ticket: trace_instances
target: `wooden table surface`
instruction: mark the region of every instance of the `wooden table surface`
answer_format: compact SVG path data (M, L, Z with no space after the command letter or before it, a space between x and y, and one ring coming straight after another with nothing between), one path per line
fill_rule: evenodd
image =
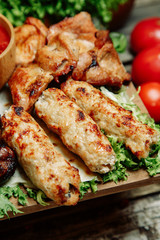
M121 193L115 194L81 202L77 206L71 207L61 207L43 211L41 212L18 217L0 222L0 240L21 239L26 240L30 239L59 240L70 240L74 239L81 240L145 240L156 240L160 239L160 184L154 184L147 186ZM140 20L146 17L153 16L160 16L160 0L138 0L125 26L118 31L125 33L129 39L129 35L135 24ZM124 54L120 57L125 60L125 65L128 71L130 71L133 58L132 54L128 53Z

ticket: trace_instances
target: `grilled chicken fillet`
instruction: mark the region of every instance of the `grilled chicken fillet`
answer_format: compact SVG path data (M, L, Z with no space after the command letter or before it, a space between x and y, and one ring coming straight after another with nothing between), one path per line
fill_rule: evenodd
M150 145L154 144L158 141L160 136L157 131L142 123L138 121L133 117L131 112L121 107L116 103L104 95L97 89L91 85L85 82L69 80L62 84L61 88L67 96L83 109L86 113L92 117L94 121L98 124L100 128L104 130L107 135L112 135L117 137L119 141L123 141L125 143L126 147L130 149L139 159L147 157L149 153L150 149Z
M90 170L94 172L105 173L113 169L116 159L115 154L107 138L103 135L98 126L88 115L73 102L59 89L51 88L44 91L42 95L38 100L35 105L35 109L37 114L47 125L52 131L58 134L67 148L81 157Z
M77 203L79 199L79 188L80 178L78 170L70 165L64 158L55 148L44 131L32 117L29 113L25 112L22 107L17 107L13 105L10 109L5 112L1 119L2 125L2 137L8 144L17 154L18 160L20 164L23 168L26 173L35 186L42 190L49 198L54 200L58 205L73 205Z
M32 107L35 102L41 94L43 90L45 90L49 83L52 81L53 77L49 71L46 71L41 68L36 64L31 64L26 67L17 67L10 79L8 83L10 88L13 101L14 105L20 106L24 108L24 110L29 111Z
M67 18L56 24L50 27L48 33L47 37L49 46L56 42L56 38L64 34L74 35L70 48L74 48L73 53L78 53L77 63L73 67L73 72L71 72L72 78L76 80L85 81L94 85L110 85L120 87L124 81L129 81L131 77L126 71L117 53L109 36L109 31L107 30L100 31L96 29L92 22L90 14L86 12L81 12L73 17ZM61 37L61 41L66 41L67 38ZM48 60L50 63L50 56L48 53ZM43 61L40 59L39 63ZM52 54L54 55L54 50Z
M16 51L16 64L19 65L25 65L30 63L34 61L37 51L37 50L41 48L45 45L46 41L47 33L48 29L47 28L40 20L33 17L28 17L26 20L24 25L20 26L15 28Z
M46 45L37 51L36 60L40 67L42 67L44 70L51 71L54 78L57 82L59 81L59 77L67 74L72 71L75 66L76 66L78 59L78 50L76 45L75 47L74 38L75 38L74 34L66 32L62 32L54 38L50 44Z

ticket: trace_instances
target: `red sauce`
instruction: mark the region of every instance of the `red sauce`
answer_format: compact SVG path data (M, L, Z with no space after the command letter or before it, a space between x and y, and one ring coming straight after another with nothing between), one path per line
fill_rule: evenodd
M8 34L6 30L5 31L5 27L4 29L0 24L0 54L5 50L9 43L10 39Z

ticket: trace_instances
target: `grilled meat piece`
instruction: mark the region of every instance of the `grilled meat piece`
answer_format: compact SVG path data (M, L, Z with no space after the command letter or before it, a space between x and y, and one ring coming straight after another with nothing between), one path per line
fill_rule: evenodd
M74 66L72 76L73 79L78 80L85 81L94 85L109 85L121 87L124 81L128 81L132 78L129 73L127 73L117 53L109 36L109 30L103 31L105 30L100 31L95 28L92 22L91 18L89 14L85 12L82 12L71 18L67 18L60 22L50 27L48 33L47 39L50 46L55 40L55 38L63 33L74 34L73 43L74 41L74 49L77 49L78 53L78 60L76 65Z
M13 105L5 113L1 118L2 126L2 135L3 139L7 142L10 147L14 149L17 154L18 161L23 168L27 175L36 187L40 189L45 193L47 197L54 200L58 205L73 205L77 203L79 199L79 188L80 178L78 170L70 165L64 158L55 148L50 140L44 131L32 117L29 113L25 112L22 107L18 107Z
M61 85L61 89L64 91L67 96L83 109L86 113L92 117L94 121L98 124L100 128L104 130L107 135L112 135L117 137L119 141L123 141L125 143L126 147L130 149L139 159L147 157L149 153L150 149L150 145L156 143L160 137L160 134L155 130L144 124L143 124L135 119L130 111L126 110L110 99L104 95L99 90L95 88L91 85L85 82L69 80Z
M11 91L13 102L15 105L20 106L24 108L24 110L29 111L32 107L35 102L41 94L43 90L45 90L49 83L52 81L53 77L49 71L46 71L41 68L36 64L31 64L26 67L17 67L13 74L8 83Z
M36 60L40 67L42 67L44 70L51 71L53 76L54 76L54 80L58 81L59 76L67 75L70 71L71 72L76 65L78 60L78 50L74 43L74 35L70 33L64 32L61 33L54 38L53 42L45 46L37 51Z
M16 156L13 150L6 145L1 139L0 141L0 185L6 182L14 173L17 165L17 161Z
M109 37L109 31L97 31L95 37L96 35L96 39L94 43L94 48L91 49L86 52L80 53L79 58L79 60L75 69L73 70L72 77L74 80L78 80L85 81L93 85L99 86L102 85L108 85L112 86L121 87L124 81L129 81L131 78L130 74L126 72L125 68L121 62L117 52L116 51L110 38Z
M26 20L25 24L21 26L15 28L16 49L16 64L25 65L34 61L37 50L41 48L45 45L46 41L47 33L48 30L46 26L38 19L32 17L28 17Z
M80 12L80 13L76 15L73 17L66 18L58 23L51 26L49 29L47 37L49 44L51 43L56 36L62 32L70 32L79 35L84 34L84 36L90 36L90 41L94 42L95 38L94 39L94 34L95 34L97 30L94 25L91 18L90 14L86 12Z
M59 89L54 88L50 88L45 90L42 95L38 100L35 105L35 109L37 114L47 125L52 131L58 134L67 148L81 157L90 170L94 172L105 173L113 169L116 159L115 154L108 139L102 133L97 124L81 109L73 102Z

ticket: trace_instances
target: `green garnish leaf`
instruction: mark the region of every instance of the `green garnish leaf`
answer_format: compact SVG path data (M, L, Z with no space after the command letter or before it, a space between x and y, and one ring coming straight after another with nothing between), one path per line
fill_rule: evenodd
M46 197L47 198L45 194L40 190L38 190L37 195L37 202L41 205L46 206L50 204L46 202L45 201Z
M28 203L27 198L27 194L25 194L19 186L18 184L16 187L13 187L13 195L15 198L18 197L18 203L19 203L24 206L25 205Z
M80 185L80 199L82 199L86 193L87 193L90 188L94 194L95 193L97 192L97 184L98 184L96 179L95 178L89 181L81 182Z
M25 205L27 202L27 195L23 193L23 192L18 185L15 187L8 187L10 186L2 187L0 189L0 218L3 218L6 214L9 218L8 212L7 214L8 211L12 211L14 215L18 213L23 213L23 212L17 209L10 200L11 197L15 197L18 198L18 202L22 205Z
M40 190L33 189L27 188L26 189L27 193L29 197L34 199L36 201L41 205L46 206L50 204L45 201L46 197L47 198L45 194Z
M114 47L118 53L122 53L126 50L127 44L127 39L125 35L121 33L115 32L110 32L110 37L112 40Z
M29 197L34 199L36 202L37 198L37 191L35 190L30 188L26 188L27 193Z
M95 179L93 179L89 182L90 184L90 186L93 193L96 193L98 188L97 187L97 183Z
M88 181L84 182L81 182L80 185L80 198L81 200L86 193L87 193L90 188L90 185Z
M3 218L6 214L9 219L8 211L11 211L14 215L18 213L23 213L23 212L17 209L9 200L5 195L0 194L0 218Z
M151 148L151 150L149 156L147 158L143 159L142 160L143 165L146 169L150 176L155 176L155 175L160 173L160 140L158 143L153 145Z
M118 160L115 164L115 169L103 175L103 181L104 183L110 181L115 181L113 182L118 183L119 180L127 180L128 174L126 171L126 169Z

